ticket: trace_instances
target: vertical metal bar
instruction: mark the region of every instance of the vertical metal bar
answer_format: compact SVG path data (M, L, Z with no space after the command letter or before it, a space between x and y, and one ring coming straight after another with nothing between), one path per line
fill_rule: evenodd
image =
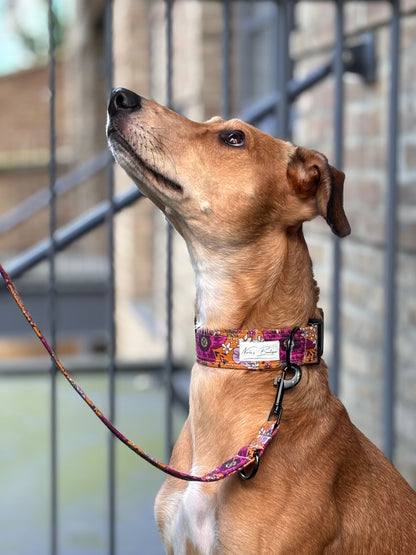
M277 56L278 70L277 74L278 86L278 105L276 131L277 137L284 139L288 139L290 134L289 127L289 120L290 108L287 87L289 79L289 34L288 23L289 21L288 0L278 0L278 49Z
M397 204L397 147L398 125L399 85L400 18L400 0L391 0L392 6L392 16L390 33L391 41L390 50L391 54L389 106L388 141L388 170L386 217L386 244L385 267L385 294L386 298L384 340L385 351L384 358L384 378L383 411L385 437L384 438L384 453L392 462L394 454L394 445L393 441L394 429L394 381L396 368L395 361L396 298L396 274Z
M107 215L107 243L109 272L108 273L108 291L107 295L108 325L108 367L107 371L109 392L109 417L111 422L115 422L116 414L115 391L116 386L115 379L116 334L115 311L115 275L114 252L115 247L114 240L114 217L115 213L114 198L114 164L109 164L107 171L107 194L109 202L109 207ZM115 476L115 436L110 433L108 437L109 444L108 457L108 538L109 545L108 550L110 555L114 555L116 551L116 504L115 493L116 489ZM113 87L113 0L107 0L105 16L105 49L107 93L108 98Z
M56 228L56 193L55 189L56 173L56 134L55 103L55 38L54 13L53 0L48 0L48 22L49 44L49 89L50 93L49 108L49 183L50 193L49 216L49 227L51 242L49 254L49 276L48 307L50 327L50 339L52 348L56 351L56 276L55 257L56 253L54 236ZM50 426L51 440L50 455L51 475L50 508L51 512L50 533L50 547L52 555L57 554L58 536L58 498L57 473L57 369L53 362L50 369L51 384L50 413L51 422Z
M173 107L173 36L173 18L172 13L174 0L165 0L166 2L166 53L167 58L166 65L166 102L168 107L172 109Z
M222 39L222 56L223 60L222 73L222 107L223 117L226 119L230 118L231 114L231 58L230 54L231 24L231 0L223 0L223 16Z
M173 392L172 375L173 371L172 356L172 338L173 331L172 327L173 313L173 228L169 222L167 225L167 258L166 281L166 314L167 320L166 355L164 376L166 395L165 420L165 445L166 459L170 458L173 445L173 424L172 420L173 402ZM173 0L166 0L166 53L167 57L166 68L166 86L167 106L173 108L173 22L172 16Z
M335 165L338 169L342 169L343 163L343 143L344 123L343 119L344 113L344 96L343 75L344 71L343 54L344 17L343 0L336 0L336 37L334 63L334 70L335 82L334 93L335 97L334 120L335 133L334 136L334 161ZM340 351L340 312L341 294L340 290L342 258L339 237L333 236L333 257L332 294L333 296L331 305L332 309L332 331L333 335L332 348L332 360L329 377L329 382L332 392L337 395L339 391Z

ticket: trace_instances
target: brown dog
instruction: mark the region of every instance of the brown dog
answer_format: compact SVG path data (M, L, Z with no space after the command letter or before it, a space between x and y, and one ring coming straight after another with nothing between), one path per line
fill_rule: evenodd
M107 134L112 153L145 194L165 213L187 243L196 276L197 296L197 326L205 330L269 330L307 326L309 319L321 317L317 306L319 290L314 280L311 261L302 231L302 223L321 214L339 237L351 232L342 207L343 174L330 166L323 155L274 138L238 120L225 121L216 117L200 125L126 89L115 89L110 98ZM353 426L342 404L329 390L325 363L312 365L303 365L301 382L285 394L281 426L261 460L258 474L253 480L243 481L237 474L213 484L189 483L168 476L158 495L155 515L168 553L252 555L257 554L416 554L416 494L379 450ZM274 377L282 372L215 368L196 363L192 369L189 416L173 451L171 465L185 472L203 473L225 461L256 435L275 399Z

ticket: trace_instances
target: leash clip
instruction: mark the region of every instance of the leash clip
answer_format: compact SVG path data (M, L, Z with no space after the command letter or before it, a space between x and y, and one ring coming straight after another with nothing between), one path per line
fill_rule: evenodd
M284 375L286 371L286 367L283 372L282 377L275 378L274 385L277 389L275 400L271 409L268 420L270 421L274 418L276 418L275 427L276 428L279 426L281 417L283 410L282 404L284 393L285 388L284 383L285 385Z
M281 377L277 377L274 381L274 385L277 389L275 400L269 415L269 422L274 417L276 417L275 428L279 426L283 409L282 403L283 401L284 391L295 387L300 381L302 374L301 368L296 364L292 364L290 360L290 355L293 345L294 337L299 328L296 327L291 330L290 336L287 342L286 351L286 364ZM293 377L285 380L286 372L294 372Z
M299 382L302 376L302 371L300 367L296 364L292 364L290 369L294 371L293 377L288 379L284 379L284 375L285 375L288 369L286 367L283 372L282 377L279 377L274 380L274 385L277 389L275 400L269 415L269 421L274 417L272 416L277 416L276 425L275 423L276 428L279 425L283 408L282 403L283 399L284 391L291 389L296 386Z

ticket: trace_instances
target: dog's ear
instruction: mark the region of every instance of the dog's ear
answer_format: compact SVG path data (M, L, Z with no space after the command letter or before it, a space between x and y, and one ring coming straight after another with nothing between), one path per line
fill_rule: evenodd
M298 196L305 199L315 199L318 213L324 217L333 232L340 237L344 237L350 233L351 229L343 208L343 186L345 177L344 173L329 165L328 161L325 156L318 152L298 147L288 164L287 173L288 181Z

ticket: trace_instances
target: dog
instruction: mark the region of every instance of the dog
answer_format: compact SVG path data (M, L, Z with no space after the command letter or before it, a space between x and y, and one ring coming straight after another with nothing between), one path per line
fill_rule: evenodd
M343 207L344 174L330 165L324 155L277 139L241 121L215 118L199 124L121 87L112 91L108 109L107 137L113 156L146 195L167 217L186 242L196 277L196 329L205 339L205 344L221 330L294 330L322 318L318 305L319 294L301 224L321 214L335 234L342 237L351 232ZM299 364L303 375L297 385L285 393L279 431L260 460L256 478L244 481L236 474L216 483L184 482L168 475L154 504L156 520L168 554L234 555L273 554L397 554L416 553L416 494L381 452L352 424L343 405L329 390L326 364L318 358L314 364ZM262 361L264 356L279 358L271 347L262 351L260 337L253 340L254 360L244 361L241 353L250 353L248 337L226 358L231 342L223 344L212 361L199 359L192 368L189 415L174 448L170 464L184 472L203 473L234 455L241 446L256 435L276 397L273 379L282 375L282 360L273 371Z

